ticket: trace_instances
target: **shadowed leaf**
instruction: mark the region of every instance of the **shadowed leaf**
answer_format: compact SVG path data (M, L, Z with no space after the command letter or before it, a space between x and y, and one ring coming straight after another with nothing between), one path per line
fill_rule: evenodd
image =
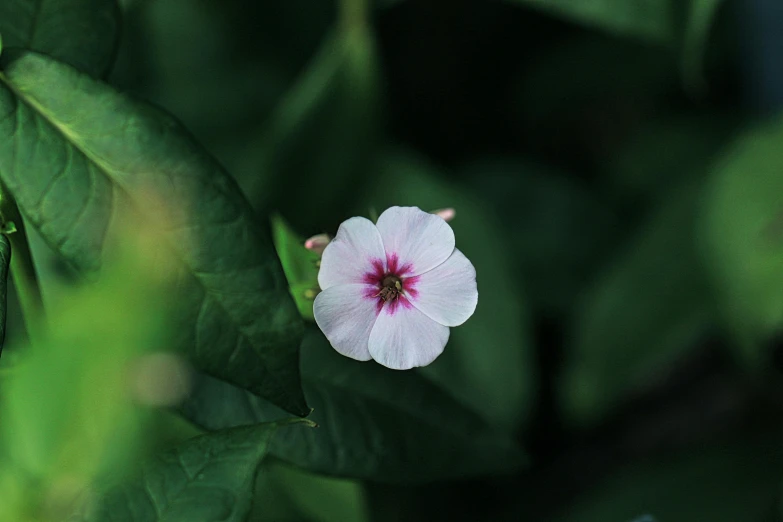
M770 351L765 350L767 336L777 333L783 324L783 201L781 197L783 178L780 173L783 166L783 153L779 144L783 138L783 123L779 120L759 128L748 131L729 147L724 158L715 165L705 196L701 235L705 247L704 258L717 293L719 306L737 340L739 358L752 366L763 369L769 362Z
M255 164L258 175L247 183L245 189L251 200L261 208L280 210L296 229L306 229L317 223L327 223L341 217L340 213L356 188L366 181L368 164L375 147L379 124L378 97L378 77L374 36L365 24L347 27L340 26L329 35L303 75L283 99L270 118L259 140L258 152L248 160Z
M6 48L16 47L47 54L95 77L100 77L107 73L113 61L120 23L120 13L116 0L3 0L0 4L0 31Z
M82 514L72 517L71 521L96 522L110 520L117 522L245 522L251 508L256 472L267 451L269 443L277 428L276 423L239 428L198 436L144 464L139 478L112 489L93 506L88 506Z
M314 410L310 417L320 428L312 430L292 430L274 440L271 450L273 455L308 470L340 477L365 478L379 481L412 483L515 471L524 463L523 454L510 437L488 426L483 419L453 399L418 373L389 370L373 362L359 362L343 357L334 351L320 332L313 330L305 339L302 349L302 374L307 397ZM212 430L280 419L285 414L270 404L238 388L212 378L204 377L196 383L194 394L181 408L185 416L201 426Z
M560 386L562 405L570 423L591 424L620 404L627 393L655 380L658 373L676 362L712 324L714 314L709 286L695 245L696 201L701 186L696 182L669 192L668 200L651 218L631 243L583 295L577 306L575 319L569 335L569 345Z

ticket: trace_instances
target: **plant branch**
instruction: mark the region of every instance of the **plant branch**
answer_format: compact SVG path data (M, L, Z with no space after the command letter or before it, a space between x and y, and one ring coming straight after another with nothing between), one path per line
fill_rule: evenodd
M0 186L3 190L0 194L0 220L2 220L2 233L6 234L11 244L11 263L10 270L13 283L18 296L29 339L34 342L38 333L38 329L43 318L44 308L39 282L29 245L24 223L15 202L4 186Z
M340 15L341 23L348 29L365 25L368 18L368 13L367 0L340 0Z

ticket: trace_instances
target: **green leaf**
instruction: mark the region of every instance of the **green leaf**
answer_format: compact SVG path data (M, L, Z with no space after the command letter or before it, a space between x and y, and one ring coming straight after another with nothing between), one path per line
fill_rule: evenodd
M101 77L107 73L114 59L120 24L120 12L116 0L3 0L0 4L0 32L3 36L5 49L14 47L42 53L69 64L94 77Z
M711 27L724 0L508 0L553 14L590 27L595 27L617 35L628 36L647 42L664 45L679 51L680 67L684 84L692 93L700 93L705 90L704 63Z
M339 219L351 197L367 178L367 168L373 152L379 127L378 73L374 36L366 24L347 25L343 24L328 36L311 63L272 115L261 136L257 157L250 156L248 161L254 164L259 175L249 181L245 189L251 200L261 208L279 209L296 229L303 230Z
M669 199L650 219L627 248L594 283L577 305L573 327L570 333L560 391L562 406L568 421L573 424L591 424L622 402L627 393L641 388L661 371L678 360L714 321L712 298L696 246L697 199L701 186L693 183L672 190Z
M117 522L244 522L250 512L257 469L267 452L270 441L277 428L277 424L262 424L217 432L196 437L144 464L139 477L133 481L110 490L94 506L87 506L82 514L74 519L86 522L111 520Z
M272 218L272 230L274 243L289 285L292 296L300 313L305 319L314 320L313 311L313 302L315 297L320 290L317 279L320 256L304 247L304 240L294 232L281 216L274 214Z
M9 239L4 235L0 235L0 356L2 353L5 339L7 310L8 276L8 272L11 256L11 245Z
M59 297L48 300L47 328L39 334L39 342L29 347L15 347L16 361L2 381L0 400L0 471L37 481L28 494L44 496L65 474L74 484L87 484L98 475L121 475L136 458L147 438L142 428L148 423L147 412L138 407L139 391L149 390L138 365L146 357L168 345L171 332L166 329L167 291L173 281L160 277L160 263L148 257L136 236L138 229L132 228L122 238L119 248L109 245L111 255L99 280L91 284L62 290ZM173 388L171 380L155 389Z
M704 214L701 229L704 247L704 257L718 297L720 309L737 339L740 359L754 366L765 367L771 353L762 349L766 337L778 332L783 325L783 194L783 151L779 145L783 136L783 121L779 119L742 135L727 151L722 161L715 166L704 198Z
M522 453L510 437L491 428L477 415L453 399L418 373L389 370L373 362L359 362L337 354L322 334L313 328L302 345L302 375L308 402L314 407L310 418L319 424L319 429L293 431L275 439L271 449L273 455L307 470L339 477L364 478L387 482L416 483L515 471L524 463ZM215 379L204 376L196 382L193 396L180 408L185 416L197 424L212 430L279 419L284 415L279 409L245 391Z
M308 520L314 522L368 522L370 518L369 508L362 484L357 481L340 479L312 474L283 464L267 461L262 466L256 484L256 496L249 520L256 522L272 522Z
M524 293L526 283L519 273L501 223L497 220L494 202L480 197L477 192L448 181L438 170L421 158L406 152L388 152L374 169L376 182L364 199L364 208L375 207L380 211L394 205L413 205L426 210L450 207L456 208L456 218L450 223L456 235L456 245L474 265L477 272L479 303L475 313L464 325L451 329L450 339L443 354L434 362L420 371L494 424L512 430L527 420L533 406L536 380L533 346L529 334L529 320Z
M295 233L280 215L274 214L272 218L272 231L275 247L289 283L317 282L319 255L309 250L304 247L305 239Z
M675 37L673 20L675 13L674 4L669 0L509 0L514 2L557 15L591 27L596 27L620 34L633 36L655 42L669 42Z
M53 249L84 273L100 268L106 232L120 225L114 217L121 208L129 207L148 220L148 226L164 231L167 242L159 248L173 252L179 261L180 299L177 345L189 351L199 368L248 389L299 416L308 413L298 378L298 346L303 325L286 287L284 276L270 241L255 224L251 208L232 179L190 137L176 121L162 111L127 97L63 64L33 53L24 53L10 63L6 60L0 80L0 176L18 203L21 211Z

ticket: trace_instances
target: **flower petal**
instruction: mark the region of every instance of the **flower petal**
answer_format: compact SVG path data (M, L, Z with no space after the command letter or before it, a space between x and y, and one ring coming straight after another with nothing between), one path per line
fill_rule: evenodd
M409 298L413 306L438 323L450 327L457 326L465 322L474 312L477 305L478 295L475 269L471 262L456 248L451 256L443 263L435 268L417 277L412 287Z
M352 217L341 224L335 237L326 247L323 253L318 278L319 286L324 290L336 285L362 283L366 273L375 271L372 262L385 264L385 253L382 240L377 228L370 220L362 217Z
M350 358L362 361L370 360L371 356L368 347L368 341L378 313L377 305L378 299L367 296L376 293L377 289L369 285L357 284L333 286L319 293L314 302L314 319L333 347L341 354Z
M382 238L386 253L391 258L397 256L401 263L412 265L411 275L417 275L428 271L445 261L453 252L455 245L455 237L452 229L441 217L423 211L416 207L391 207L381 214L377 223L377 228Z
M378 316L369 338L369 351L375 361L389 368L399 370L428 365L442 353L449 337L449 329L426 316L402 297L398 299L399 306L393 307L388 302Z

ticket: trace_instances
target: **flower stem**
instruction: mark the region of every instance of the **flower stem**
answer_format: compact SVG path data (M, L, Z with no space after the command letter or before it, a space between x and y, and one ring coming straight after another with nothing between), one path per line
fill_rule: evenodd
M17 293L29 339L34 342L38 333L38 327L43 317L43 302L36 270L34 265L24 224L16 203L5 188L1 186L0 201L0 218L3 228L1 232L7 235L11 244L11 263L10 270L14 287Z

